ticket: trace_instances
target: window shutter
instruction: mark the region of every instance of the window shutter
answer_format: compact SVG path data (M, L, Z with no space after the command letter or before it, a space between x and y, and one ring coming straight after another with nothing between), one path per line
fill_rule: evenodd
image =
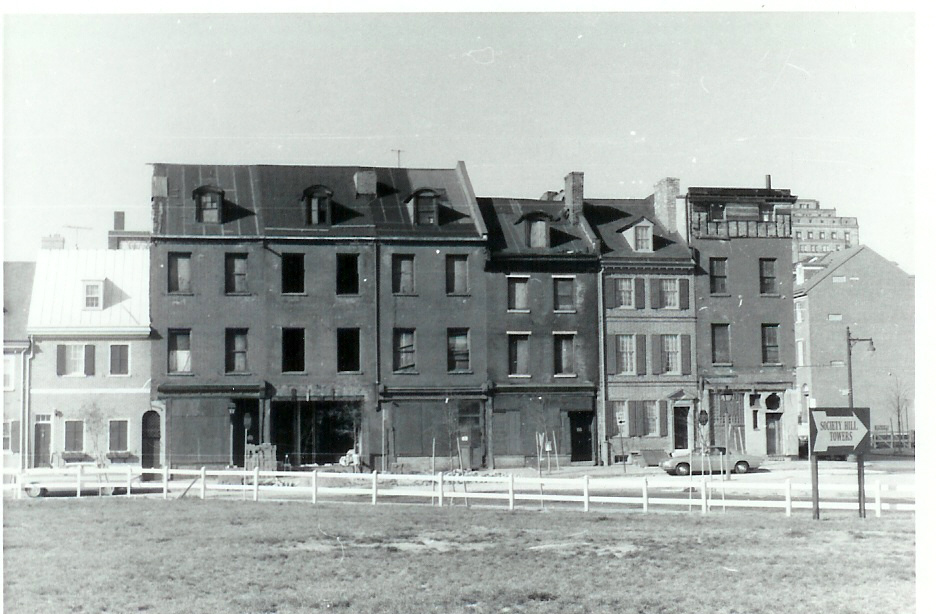
M662 303L661 298L661 280L658 278L650 278L650 289L651 309L659 309Z
M636 369L637 375L646 375L647 371L646 366L646 335L636 335Z
M647 418L648 406L653 402L639 401L637 407L638 414L637 419L637 424L639 429L638 434L640 436L644 436L648 434L647 423Z
M11 426L11 434L10 432L11 439L10 446L11 452L16 453L20 453L20 421L12 421Z
M645 309L645 290L644 279L639 277L634 279L634 293L635 309Z
M619 295L617 291L618 279L609 279L605 280L608 282L605 286L605 309L613 309L619 306L618 301Z
M84 363L85 361L84 370L86 376L93 376L95 373L95 345L89 344L84 347Z
M651 335L652 372L654 375L662 373L662 335Z
M57 345L57 360L56 367L57 375L61 376L65 374L66 350L66 346L61 344Z
M690 375L692 371L691 337L687 334L684 334L680 336L681 338L681 359L682 363L681 368L682 375Z
M638 401L627 401L628 416L627 431L627 436L632 437L639 436L638 417Z
M617 360L618 335L608 335L606 345L607 354L606 361L606 370L609 375L614 375L618 373Z
M668 437L668 421L667 402L663 400L658 401L659 416L658 420L659 428L659 435L662 437Z
M685 310L689 309L689 279L679 279L679 293L680 309Z

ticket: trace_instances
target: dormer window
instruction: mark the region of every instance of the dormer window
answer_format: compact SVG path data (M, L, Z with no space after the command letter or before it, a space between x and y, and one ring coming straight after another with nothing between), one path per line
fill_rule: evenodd
M303 193L303 200L305 208L305 219L307 225L331 225L331 204L332 192L324 186L317 185L307 188Z
M423 189L418 191L411 197L410 204L410 210L413 221L415 225L426 226L438 226L439 203L441 199L441 194L435 190L429 189Z
M647 226L637 226L635 229L635 250L641 252L652 251L651 231L651 227Z
M549 228L546 220L538 219L536 220L531 220L530 225L529 246L532 248L549 248Z
M222 207L224 196L224 191L214 186L202 186L193 191L193 198L196 202L196 221L204 223L222 223Z
M104 297L104 283L102 280L84 281L84 309L91 310L99 310L103 309Z

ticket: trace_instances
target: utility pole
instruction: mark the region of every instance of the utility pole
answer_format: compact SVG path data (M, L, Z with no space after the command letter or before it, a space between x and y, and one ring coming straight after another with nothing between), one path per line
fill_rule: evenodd
M855 344L861 342L869 342L869 351L875 351L874 343L872 338L860 338L852 337L850 331L850 327L846 327L847 356L848 398L848 408L854 408L853 374L852 369L852 349ZM857 454L858 484L859 512L859 518L866 518L864 480L864 454Z

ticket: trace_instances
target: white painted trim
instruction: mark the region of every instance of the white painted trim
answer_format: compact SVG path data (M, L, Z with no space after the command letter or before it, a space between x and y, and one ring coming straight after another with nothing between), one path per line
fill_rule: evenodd
M87 338L100 337L130 337L147 339L150 334L150 326L145 326L136 325L123 327L87 327L52 327L48 328L34 327L27 329L28 334L35 336L41 341L46 341L45 337Z
M71 388L37 389L35 388L31 390L31 394L54 395L92 394L150 394L150 387L144 387L142 388Z

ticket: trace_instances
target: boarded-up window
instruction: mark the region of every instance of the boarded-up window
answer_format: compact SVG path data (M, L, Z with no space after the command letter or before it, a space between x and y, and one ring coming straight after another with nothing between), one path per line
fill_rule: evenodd
M730 344L730 325L726 323L715 323L711 325L712 345L712 359L713 363L731 363Z
M575 373L574 366L574 334L554 334L554 339L553 343L554 349L554 375L571 375Z
M779 325L775 324L762 324L761 328L762 338L762 362L765 364L780 364L779 343Z
M448 371L452 372L461 371L468 371L470 367L469 329L456 328L447 330L448 353L447 360Z
M759 259L760 285L760 294L776 294L778 289L775 266L776 266L776 259Z
M528 295L528 285L529 279L525 277L507 277L508 289L508 310L529 310Z
M247 329L226 329L225 334L225 371L229 373L246 373L248 370L248 333Z
M468 277L468 255L448 255L446 258L446 293L452 295L467 294L469 290Z
M571 277L553 277L553 287L554 311L573 311L575 308L575 279Z
M529 335L525 334L508 334L509 372L510 375L529 375Z
M225 292L229 294L232 293L245 293L248 291L247 282L247 254L225 254Z
M170 330L168 338L168 369L169 373L190 373L192 368L191 361L191 353L190 340L191 334L189 330Z
M530 223L530 235L529 246L532 248L545 248L549 247L549 228L548 223L544 220L532 220Z
M191 277L191 253L168 253L168 292L173 293L190 293L192 290Z
M396 294L415 294L415 283L414 266L415 262L414 255L408 254L394 254L392 257L392 291Z
M393 369L397 372L416 372L416 360L415 329L394 329L394 340Z
M709 276L710 294L728 294L727 263L727 258L710 258Z

